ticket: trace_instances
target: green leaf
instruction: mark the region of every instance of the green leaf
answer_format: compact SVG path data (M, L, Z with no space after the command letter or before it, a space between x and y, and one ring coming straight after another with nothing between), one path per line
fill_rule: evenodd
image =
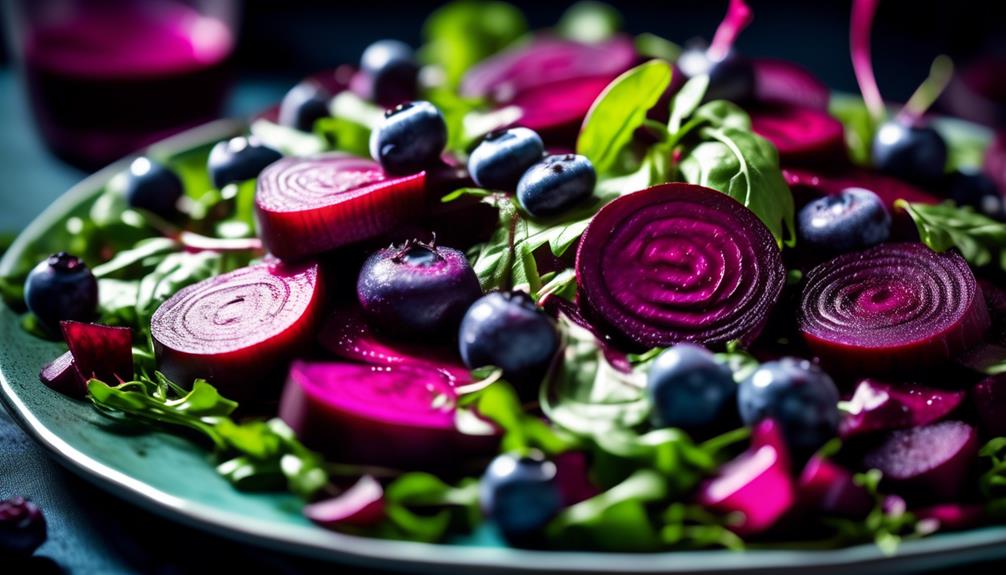
M870 113L861 98L851 97L834 97L830 100L829 113L836 118L843 124L847 148L854 163L858 165L871 165L871 156L872 142L876 129L876 125Z
M371 103L364 100L350 91L344 91L333 98L329 105L331 116L317 120L314 126L314 133L325 139L329 148L363 157L370 158L369 143L371 131L379 125L383 118L383 110Z
M647 111L653 107L671 82L671 67L666 61L652 60L626 72L614 80L602 93L591 106L577 140L576 151L591 160L599 176L606 176L615 168L619 154L631 141L634 131L644 123Z
M139 325L135 327L143 330L149 329L149 321L157 307L181 289L224 272L222 254L211 252L180 252L171 254L164 258L151 273L143 277L139 284L136 307Z
M308 156L325 151L328 147L324 138L312 133L308 133L274 123L267 120L260 119L255 121L250 128L250 132L266 145L275 149L286 155L299 156Z
M621 13L615 8L608 4L591 0L582 0L569 8L564 12L556 27L560 35L569 39L585 43L599 43L612 38L622 30L623 23Z
M937 205L930 205L896 200L895 207L906 211L916 224L921 241L935 251L942 252L956 247L970 264L977 267L993 264L1006 270L1006 251L1006 224L978 213L969 207L959 207L950 201Z
M182 247L180 243L172 239L160 237L141 240L133 248L118 252L112 259L100 265L94 267L92 271L97 278L136 279L153 270L167 254L181 251Z
M501 442L501 452L527 453L534 448L548 454L557 454L571 449L577 445L576 439L559 430L553 429L548 423L537 417L526 413L516 391L506 381L496 381L482 390L463 397L459 403L459 418L465 417L468 410L474 411L478 416L495 424L503 431L503 438ZM459 430L466 432L463 427L459 425Z
M137 325L138 321L136 310L137 296L140 282L133 280L98 279L99 305L99 318L100 324L129 327Z
M680 132L685 119L695 113L703 101L709 85L709 76L701 75L690 79L684 84L672 100L668 129L673 134Z
M669 62L675 62L679 57L681 50L680 46L664 38L651 33L642 33L636 37L635 44L637 52L642 56L646 57L663 59Z

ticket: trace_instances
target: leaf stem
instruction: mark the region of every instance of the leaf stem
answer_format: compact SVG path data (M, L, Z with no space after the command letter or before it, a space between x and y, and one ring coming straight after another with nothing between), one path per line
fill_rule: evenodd
M731 0L725 17L718 27L707 51L707 55L711 61L719 61L726 57L740 33L753 21L753 12L744 0Z
M904 125L913 125L918 121L939 97L943 92L953 76L954 66L952 61L947 55L940 55L934 59L928 76L912 95L897 116L897 120Z
M876 80L872 64L870 35L879 0L854 0L850 36L851 56L855 75L865 103L874 122L880 123L886 115L886 110Z

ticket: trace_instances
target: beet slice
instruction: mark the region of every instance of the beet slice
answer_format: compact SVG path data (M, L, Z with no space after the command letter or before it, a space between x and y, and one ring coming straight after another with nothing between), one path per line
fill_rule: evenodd
M753 131L770 141L778 149L780 160L783 164L816 165L840 165L848 163L843 124L826 112L807 107L788 105L762 106L749 110Z
M559 144L573 146L581 125L594 101L617 76L603 75L562 80L530 87L517 94L507 105L519 107L522 116L513 124L535 130L548 145Z
M867 378L859 383L850 401L846 402L848 409L839 425L839 434L843 439L867 433L927 425L942 420L959 407L965 398L965 392L960 390L947 390L932 388L914 384L891 384Z
M322 347L339 357L373 365L394 366L413 366L435 370L442 374L452 386L465 385L472 381L470 372L463 364L458 356L456 346L449 348L443 346L394 341L376 334L364 319L358 306L341 306L333 311L319 333L318 340Z
M808 460L802 471L797 483L800 503L805 509L818 511L829 514L850 517L862 517L869 513L873 505L873 498L867 490L853 481L853 473L826 457L815 455Z
M998 374L986 378L976 384L973 390L973 400L983 430L987 436L992 437L1006 436L1006 374Z
M699 485L698 502L709 509L726 514L741 514L741 522L727 526L740 535L752 535L766 531L778 522L795 504L797 500L795 485L790 475L788 454L778 426L771 420L766 420L758 424L750 449L721 467L717 476Z
M713 345L736 339L748 344L758 336L783 288L786 272L773 235L752 212L725 194L701 186L672 182L622 196L601 208L583 235L576 257L576 272L582 307L626 339L644 347L664 346L684 341Z
M405 468L435 468L456 464L463 455L486 452L495 446L495 435L466 435L457 430L455 419L456 392L446 377L438 371L422 367L401 365L388 367L336 362L314 363L295 361L291 368L280 404L279 415L307 445L342 461Z
M384 490L380 483L370 475L364 475L353 485L335 497L306 505L303 511L305 516L313 522L321 526L332 529L343 527L369 527L377 524L385 518Z
M43 367L38 377L42 383L53 390L73 398L82 399L87 396L86 382L76 367L72 353L67 351Z
M920 243L883 244L862 252L845 254L820 265L807 274L798 315L799 327L809 348L831 368L844 372L873 373L912 372L938 365L980 341L991 323L981 291L967 262L956 252L937 253Z
M784 177L794 192L807 191L822 195L836 194L847 188L857 187L873 191L884 201L888 208L893 210L895 201L902 199L912 203L939 204L943 199L914 186L897 179L864 169L857 169L844 170L837 173L820 172L797 168L788 167L782 170Z
M151 321L151 332L159 367L167 376L182 385L190 385L195 378L203 378L219 388L223 394L236 399L256 398L269 391L271 380L280 379L286 362L310 342L323 305L324 291L318 266L314 264L290 265L279 263L264 263L243 268L202 281L179 291L156 310Z
M462 96L472 98L488 98L498 103L507 103L524 91L549 83L591 76L613 78L633 66L638 58L632 39L627 36L620 36L598 43L584 43L548 36L539 36L526 43L487 59L467 72L462 81L460 89Z
M379 237L404 222L422 214L425 200L425 172L400 178L388 176L375 162L339 153L330 153L305 158L287 157L268 166L260 175L257 182L256 207L261 236L267 248L280 259L300 259L346 245Z
M763 104L797 106L823 112L827 111L830 99L830 91L826 85L805 68L788 61L773 59L753 59L752 63L755 76L755 100Z
M883 441L864 456L865 467L881 470L884 483L900 495L918 500L950 500L959 495L978 453L978 440L974 428L960 421L945 421L926 426L893 431Z
M984 506L976 504L944 503L921 508L912 509L912 512L919 521L936 521L936 529L940 531L953 531L973 528L983 523L987 517Z
M113 385L121 381L133 380L132 329L125 327L116 327L72 321L61 321L61 327L64 338L74 359L74 363L83 381L96 378Z

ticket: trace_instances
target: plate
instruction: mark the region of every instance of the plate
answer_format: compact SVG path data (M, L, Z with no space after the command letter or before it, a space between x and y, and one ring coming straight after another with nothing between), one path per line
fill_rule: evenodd
M0 398L17 422L62 464L104 489L145 508L190 526L248 543L347 564L428 573L595 573L798 573L813 568L819 573L865 573L938 568L968 562L1006 557L1006 526L943 534L903 544L895 557L886 557L873 544L826 551L771 550L738 552L722 551L689 551L642 554L530 551L507 548L485 533L447 544L428 544L363 538L326 531L309 523L301 514L299 501L289 494L254 494L237 491L216 473L208 453L186 439L160 432L124 435L86 403L69 399L38 383L39 368L64 350L60 344L35 339L20 328L18 315L0 303ZM55 245L61 234L51 232L54 224L72 215L83 215L110 179L128 166L129 157L89 177L56 201L20 235L0 264L0 275L11 273L20 255L39 245ZM164 141L149 150L154 157L189 156L200 162L214 142L244 132L244 124L221 120ZM944 128L962 138L988 138L988 134L969 125L950 121Z

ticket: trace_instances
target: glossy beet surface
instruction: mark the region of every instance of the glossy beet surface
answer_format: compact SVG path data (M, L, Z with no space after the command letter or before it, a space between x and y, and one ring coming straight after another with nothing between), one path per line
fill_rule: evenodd
M941 135L930 126L910 126L893 120L882 124L875 134L872 146L872 159L874 167L887 174L910 181L921 183L937 182L943 176L947 158L947 146Z
M927 387L915 384L893 384L867 379L858 384L851 399L846 403L843 417L839 430L841 437L846 438L861 434L927 425L943 419L956 410L964 400L966 395L963 390L946 390Z
M425 101L417 101L401 104L386 112L384 121L371 132L370 147L371 155L382 167L388 173L400 175L414 174L434 165L438 162L447 142L447 129L443 115L433 104Z
M39 380L48 387L67 396L82 399L87 396L86 382L76 367L72 352L67 351L44 366L39 373Z
M527 128L518 127L506 130L494 132L486 136L472 152L468 161L468 170L475 183L480 187L496 190L515 191L519 180L526 170L542 159L544 152L544 144L537 133Z
M530 167L522 176L517 186L517 198L522 208L533 217L546 217L558 215L572 208L592 195L596 181L596 173L590 160L583 156L571 154L549 156L540 162Z
M14 497L0 501L0 554L8 565L15 563L12 558L29 556L40 546L44 543L47 537L47 525L41 509L34 503L22 497Z
M261 236L268 249L282 259L300 259L364 240L376 238L421 215L425 202L425 173L399 178L387 175L376 163L344 154L332 153L303 158L288 157L274 163L261 173L257 184L256 207Z
M64 338L73 357L75 367L83 380L96 378L114 386L120 381L131 381L134 375L132 351L133 338L131 328L117 327L69 321L62 321L61 327Z
M266 166L283 158L281 153L261 143L257 138L240 136L219 142L212 148L208 160L207 168L214 186L219 189L231 183L237 183L256 178Z
M676 427L686 430L700 430L711 427L722 418L729 418L729 410L734 409L737 385L729 368L715 359L712 353L701 347L690 344L678 344L662 352L648 369L647 390L653 403L655 424L662 427Z
M484 513L508 541L518 545L529 542L559 511L563 504L563 498L557 479L557 469L554 463L535 456L519 456L511 454L500 454L489 464L480 482L480 504Z
M878 246L865 251L840 256L813 269L807 276L801 299L798 321L806 343L828 365L856 374L916 370L939 364L980 341L990 322L983 296L967 263L957 252L936 253L920 243L897 243Z
M361 56L360 67L362 89L364 97L384 107L390 107L415 98L417 94L419 67L414 51L405 43L395 40L379 40L366 48Z
M799 211L797 218L797 226L799 239L801 246L827 253L842 253L868 248L887 240L890 234L891 224L891 217L881 198L871 191L860 188L848 188L835 195L831 195L812 201Z
M722 344L735 338L749 343L762 331L770 311L782 291L785 272L775 240L761 221L748 209L724 194L701 186L677 183L660 185L620 197L601 209L584 233L577 254L576 269L581 305L593 316L626 339L643 347L665 346L684 341L710 345Z
M125 182L125 195L127 203L130 207L146 210L164 218L170 219L178 213L177 205L184 193L184 186L178 175L168 167L147 157L141 157L134 160L130 165L126 173Z
M287 361L305 350L304 345L311 341L324 303L324 288L316 264L296 266L273 263L262 263L210 278L181 290L159 307L151 319L151 334L160 369L175 382L187 386L196 378L204 378L221 390L223 395L244 399L274 395Z
M96 315L98 302L98 284L93 274L82 260L74 256L62 252L53 255L36 265L29 274L25 282L24 296L26 305L48 332L55 334L59 332L59 321L65 320L88 321Z
M332 96L328 91L315 82L309 80L300 83L293 87L283 98L280 105L278 120L280 124L306 132L312 132L315 122L319 119L329 116L329 101Z
M750 111L752 126L754 132L770 141L777 148L781 163L788 165L834 166L848 163L844 137L844 129L841 123L825 111L801 106L787 105L758 106Z
M808 460L800 474L798 481L799 502L807 509L845 517L864 518L873 506L873 498L865 488L855 483L853 473L835 462L820 455L814 455Z
M452 336L456 333L462 317L471 304L482 295L479 281L464 254L454 249L410 240L402 245L379 250L370 256L364 263L357 281L357 296L362 309L370 321L389 332L402 336Z

